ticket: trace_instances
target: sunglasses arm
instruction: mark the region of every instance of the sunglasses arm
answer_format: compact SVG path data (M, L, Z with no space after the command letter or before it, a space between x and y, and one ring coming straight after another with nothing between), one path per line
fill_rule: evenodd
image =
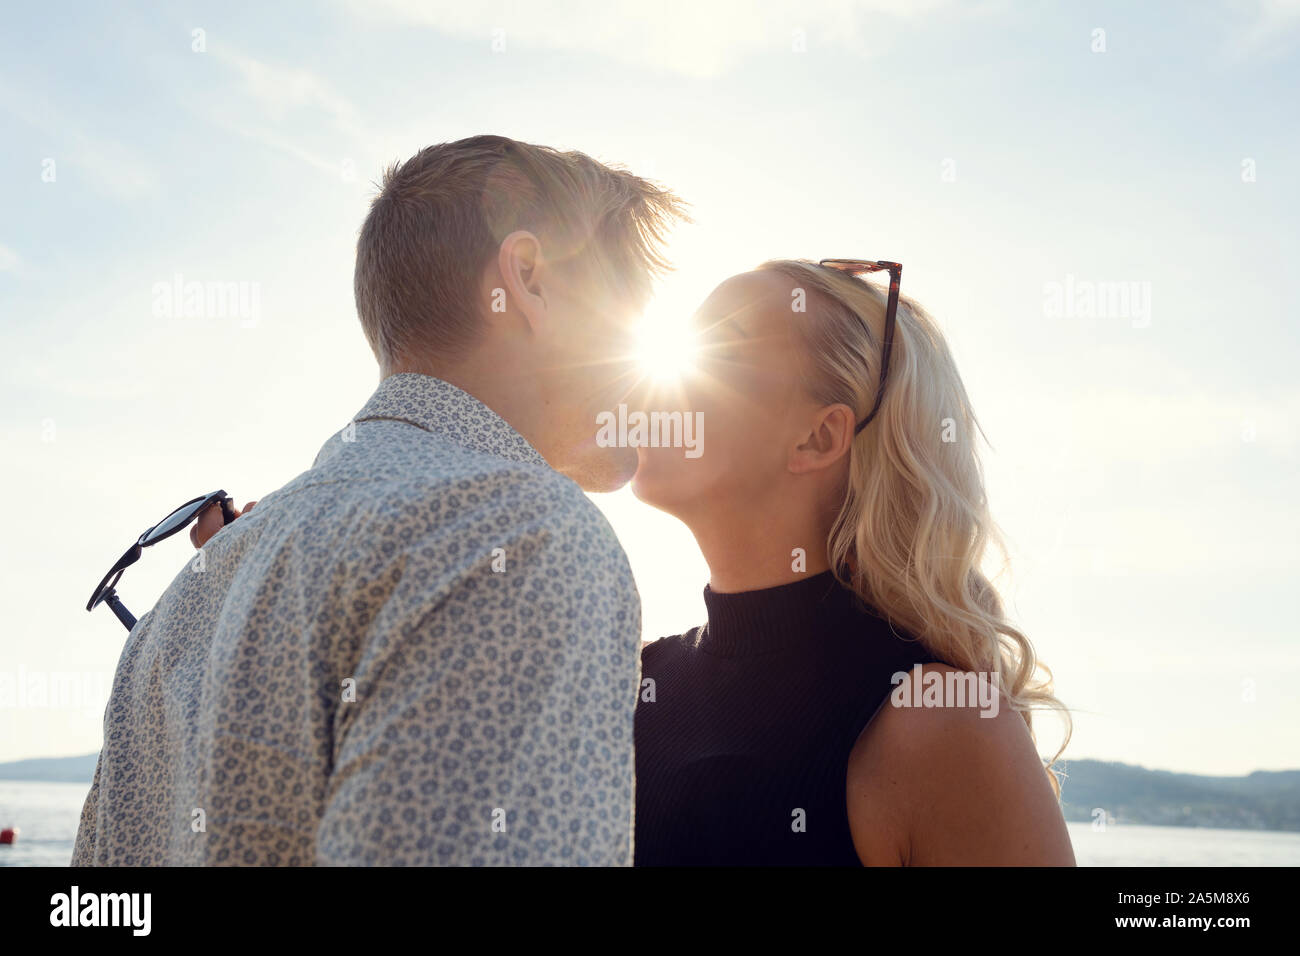
M114 589L110 588L100 602L108 605L120 622L127 628L128 632L132 630L137 622L137 620L119 599Z

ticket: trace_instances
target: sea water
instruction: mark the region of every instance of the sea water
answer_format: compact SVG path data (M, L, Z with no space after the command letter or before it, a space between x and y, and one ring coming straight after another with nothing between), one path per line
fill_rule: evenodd
M1300 866L1300 833L1288 832L1110 824L1102 831L1089 822L1067 824L1079 866ZM69 864L82 807L88 788L88 784L14 781L0 781L0 828L16 826L21 830L14 846L0 846L0 866L63 866Z

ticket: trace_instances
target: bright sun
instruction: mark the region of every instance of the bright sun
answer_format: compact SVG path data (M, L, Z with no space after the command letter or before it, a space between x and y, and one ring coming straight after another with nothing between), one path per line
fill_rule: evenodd
M665 320L661 317L646 316L640 324L637 337L637 359L642 375L655 382L664 383L676 381L685 375L695 366L695 345L691 331L686 323L679 321Z

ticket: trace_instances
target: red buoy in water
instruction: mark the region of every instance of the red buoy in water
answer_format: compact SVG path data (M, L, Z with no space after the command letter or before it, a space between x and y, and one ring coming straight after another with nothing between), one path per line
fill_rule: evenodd
M19 832L17 828L5 828L0 831L0 844L13 844Z

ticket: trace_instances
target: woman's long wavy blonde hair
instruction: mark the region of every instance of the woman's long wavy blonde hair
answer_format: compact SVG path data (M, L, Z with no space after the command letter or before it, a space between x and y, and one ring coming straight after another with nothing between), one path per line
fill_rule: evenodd
M1033 732L1030 708L1045 707L1062 713L1067 732L1060 748L1045 767L1058 798L1061 786L1052 766L1065 750L1073 729L1066 706L1052 693L1051 670L1038 661L1030 641L1005 616L1000 597L981 567L990 545L1007 554L988 507L976 437L980 429L951 353L934 320L914 300L900 295L885 395L876 417L854 438L846 496L829 536L828 554L837 578L890 621L918 639L931 654L962 670L996 675L997 685ZM883 289L843 272L803 260L771 260L758 268L783 275L805 291L807 311L795 323L806 349L805 387L816 402L849 405L861 422L873 405L878 390L887 297Z

